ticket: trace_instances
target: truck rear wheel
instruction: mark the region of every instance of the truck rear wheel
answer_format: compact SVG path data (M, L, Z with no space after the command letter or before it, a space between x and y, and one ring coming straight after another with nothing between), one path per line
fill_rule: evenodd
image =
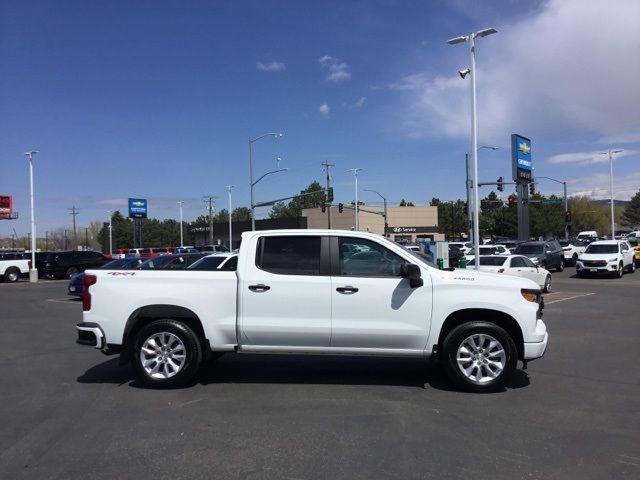
M196 334L186 325L180 321L169 319L161 319L152 322L142 328L135 337L132 355L133 365L138 380L146 386L154 388L176 388L185 386L191 383L197 374L202 358L202 347Z
M455 385L465 390L480 392L493 391L502 388L515 370L517 363L517 351L514 341L506 331L497 325L487 322L475 321L462 324L454 329L448 334L443 343L443 366L448 376Z
M17 282L20 276L20 271L16 268L8 268L5 272L4 276L4 280L8 283L12 283Z

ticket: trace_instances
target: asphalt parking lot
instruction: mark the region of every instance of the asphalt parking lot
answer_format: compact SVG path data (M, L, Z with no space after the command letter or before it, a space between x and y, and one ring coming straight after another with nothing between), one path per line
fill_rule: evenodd
M481 395L453 391L438 366L414 359L303 357L226 355L203 369L199 383L189 389L169 391L145 390L137 386L128 367L119 367L117 357L106 357L93 349L76 345L75 323L81 319L81 304L66 297L66 281L0 284L1 317L0 368L0 479L144 478L339 479L427 478L522 479L640 479L640 369L637 362L640 349L640 272L620 279L576 279L571 268L553 275L553 293L546 295L545 319L550 333L550 346L544 358L530 363L527 371L519 370L505 392Z

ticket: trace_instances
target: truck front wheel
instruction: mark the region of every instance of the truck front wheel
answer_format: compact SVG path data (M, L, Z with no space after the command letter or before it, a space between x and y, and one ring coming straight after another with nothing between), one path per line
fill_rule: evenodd
M448 376L455 385L463 389L478 392L492 391L502 388L513 373L517 364L517 351L514 341L506 331L497 325L487 322L475 321L462 324L451 331L446 337L443 343L443 366Z
M177 320L161 319L152 322L142 328L135 337L132 359L133 366L138 380L145 385L154 388L174 388L186 386L194 379L198 371L202 357L202 347L196 334L185 324Z

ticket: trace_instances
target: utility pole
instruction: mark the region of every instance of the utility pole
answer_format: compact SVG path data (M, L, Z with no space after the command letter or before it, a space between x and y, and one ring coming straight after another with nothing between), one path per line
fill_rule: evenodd
M183 206L185 202L183 201L178 201L180 216L180 244L181 247L184 247L183 238Z
M326 186L327 192L329 192L331 179L330 172L330 168L336 165L327 161L326 161L320 165L323 165L326 173ZM327 219L328 229L331 229L331 202L328 202L326 210L327 210Z
M233 251L233 246L232 223L232 191L235 186L233 185L229 185L227 186L228 194L228 210L229 216L228 214L229 220L229 251Z
M205 202L207 206L209 217L209 244L213 246L213 214L215 199L219 197L213 195L209 195L204 197Z
M88 227L85 227L85 245L84 250L88 250Z
M70 209L70 215L74 216L73 217L73 225L74 241L77 247L77 236L76 221L76 217L79 213L79 209L74 206L68 209L69 211Z
M359 215L358 192L358 172L365 170L361 168L353 168L348 170L349 171L353 172L354 176L355 190L355 206L354 210L355 214L355 231L359 231Z

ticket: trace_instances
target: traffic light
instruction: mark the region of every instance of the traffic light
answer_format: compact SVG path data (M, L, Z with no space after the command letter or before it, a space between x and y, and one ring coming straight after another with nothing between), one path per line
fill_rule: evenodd
M483 199L481 199L481 210L486 210L488 208L488 204L487 200Z
M332 203L334 199L334 192L333 187L329 187L327 193L327 201L328 203Z
M529 192L532 197L535 193L535 185L532 181L530 184L529 182Z
M504 181L502 176L500 176L497 180L497 190L501 192L505 191L504 190L504 188L503 181Z
M515 197L512 195L511 194L508 198L508 205L509 207L513 207L515 205L516 201Z
M464 202L464 208L465 214L467 214L468 216L469 212L468 207L468 203L466 202Z
M344 209L343 203L339 203L338 205L338 209L339 213L343 213L343 209Z
M565 211L565 221L566 223L570 223L571 221L571 211Z
M323 213L326 212L326 203L323 201L321 204L321 210Z

